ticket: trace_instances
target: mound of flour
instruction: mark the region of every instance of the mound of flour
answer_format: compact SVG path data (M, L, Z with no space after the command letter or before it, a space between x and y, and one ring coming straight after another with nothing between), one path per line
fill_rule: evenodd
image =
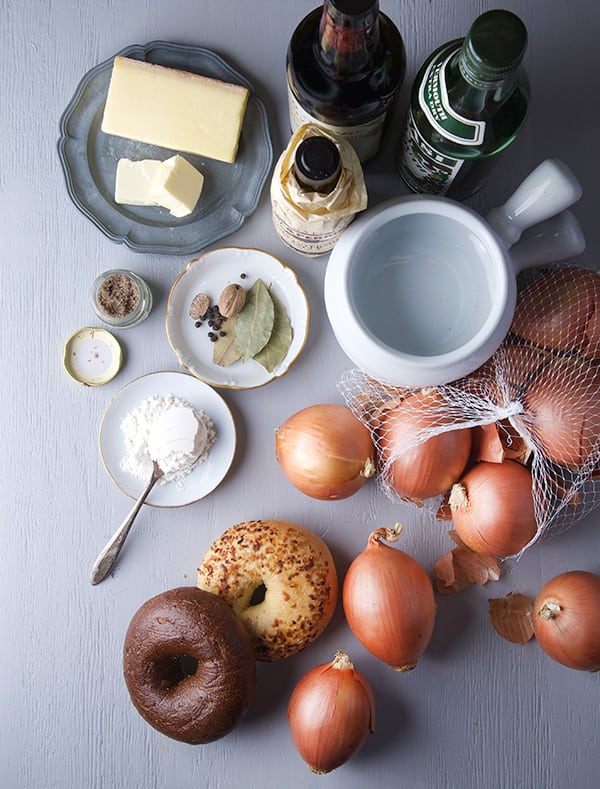
M216 438L214 426L211 420L205 413L194 408L189 403L171 394L165 395L152 395L144 400L124 417L120 425L124 435L126 452L121 461L121 468L141 480L148 481L152 473L153 460L157 460L165 473L158 483L179 482L178 487L184 487L179 481L191 472L197 465L205 460Z

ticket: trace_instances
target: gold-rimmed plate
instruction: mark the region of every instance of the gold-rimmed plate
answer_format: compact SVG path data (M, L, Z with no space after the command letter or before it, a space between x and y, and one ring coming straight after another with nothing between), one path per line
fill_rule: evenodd
M259 249L235 247L223 247L212 250L189 262L172 286L168 299L166 321L167 338L181 365L199 379L213 386L238 389L248 389L262 386L285 374L303 350L308 335L309 319L308 301L294 271L272 255ZM200 327L190 315L190 307L195 295L205 293L215 304L223 288L230 283L237 283L248 289L259 278L279 299L285 308L292 327L292 342L285 357L271 373L253 359L246 362L239 360L225 368L213 362L213 344L208 336L210 329L204 321ZM222 328L227 329L226 321Z
M99 434L99 447L102 462L107 473L117 487L131 498L136 499L147 484L121 468L121 462L126 454L125 437L121 429L122 420L145 399L154 395L164 396L172 395L186 401L196 409L204 412L213 422L216 438L205 460L179 481L155 485L145 503L158 507L176 507L188 505L203 498L214 490L226 476L234 457L236 444L235 424L230 409L220 395L208 385L188 373L167 371L148 374L133 380L117 393L108 406L102 419Z

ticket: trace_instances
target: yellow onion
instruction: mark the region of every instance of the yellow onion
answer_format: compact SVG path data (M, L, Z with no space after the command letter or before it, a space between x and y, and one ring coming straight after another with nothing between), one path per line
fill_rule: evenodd
M375 709L373 693L367 680L353 665L347 654L338 651L333 662L316 666L300 679L291 696L288 707L288 716L292 738L298 751L313 772L321 774L329 772L346 762L358 751L375 725Z
M277 430L275 439L276 457L289 481L303 493L313 498L327 500L343 499L356 493L375 472L375 451L370 432L347 407L339 404L321 404L308 407L289 417Z
M535 344L555 350L578 351L590 358L600 359L600 277L596 271L572 267L567 269L555 268L546 270L519 295L511 328L512 333Z
M428 575L416 560L408 554L384 544L383 540L390 542L398 539L402 529L398 524L395 529L381 528L371 532L365 550L354 559L347 571L343 585L343 607L348 624L356 637L369 652L398 671L413 670L431 639L435 620L435 604L433 588Z
M600 627L599 623L600 603L600 576L584 571L571 571L560 574L548 582L539 592L534 603L533 612L534 633L539 644L550 657L569 668L588 671L600 671Z
M506 460L500 463L482 461L473 466L452 488L449 499L455 529L463 543L473 551L494 557L500 557L514 555L527 545L537 531L532 488L532 476L527 467L515 461Z
M515 425L523 424L523 431L529 431L540 450L547 458L556 464L576 469L584 465L593 452L597 450L600 439L600 365L573 358L564 358L556 361L542 369L527 386L524 397L524 415L515 418Z
M381 461L385 470L386 479L393 489L402 496L409 499L426 499L445 492L457 481L467 465L471 449L471 428L446 429L415 445L416 440L425 431L447 427L451 418L444 414L445 401L436 390L423 390L412 394L399 406L384 415L378 434Z
M460 387L466 391L485 400L490 400L497 405L504 406L520 398L527 382L546 364L556 357L552 352L527 343L506 342L478 369L460 381Z

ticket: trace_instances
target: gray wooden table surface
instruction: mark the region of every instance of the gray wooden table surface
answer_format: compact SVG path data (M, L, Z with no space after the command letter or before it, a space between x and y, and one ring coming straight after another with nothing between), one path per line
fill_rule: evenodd
M365 652L346 626L340 607L325 635L302 653L281 663L259 665L256 696L244 722L226 738L211 745L192 747L166 739L144 723L130 703L120 671L123 638L131 616L146 599L170 587L195 583L195 568L213 539L238 521L266 517L296 521L323 535L334 553L340 576L377 525L405 522L405 547L429 570L448 545L444 527L425 514L387 499L371 484L341 503L309 500L287 483L274 457L274 429L293 412L312 403L341 401L335 384L351 365L336 344L324 313L322 287L326 259L309 261L283 247L272 228L267 188L254 215L224 243L263 248L295 268L311 304L310 335L303 354L287 376L263 388L249 391L221 391L236 420L239 441L232 470L218 490L198 504L171 510L143 509L114 576L95 589L87 582L92 561L131 504L104 473L97 446L98 426L109 400L130 380L149 372L179 368L164 333L167 291L188 258L133 252L106 239L70 202L57 155L58 122L82 75L126 45L157 39L204 46L221 54L249 78L267 105L276 155L288 140L284 55L293 27L317 1L158 0L3 0L0 4L1 116L0 160L2 482L0 576L0 785L6 789L183 789L187 787L404 787L411 789L593 789L600 776L600 676L571 671L549 660L533 642L522 648L500 640L487 621L487 600L517 589L533 596L547 578L572 568L600 571L600 515L596 514L507 566L499 583L438 600L437 626L430 647L415 671L399 676ZM503 201L531 169L548 155L562 157L580 177L585 194L575 210L589 242L581 263L598 264L600 231L595 200L600 166L600 116L595 77L600 13L596 0L506 0L504 6L520 13L531 34L526 58L534 99L528 124L500 170L471 204L482 212ZM308 668L331 659L337 649L345 649L371 681L377 701L377 730L354 760L327 777L313 777L293 748L286 719L287 700L296 681ZM78 328L96 324L88 291L97 274L110 267L128 267L146 277L156 297L152 316L139 327L117 333L127 352L123 370L103 388L80 388L62 369L63 342ZM407 45L408 71L396 119L382 154L367 168L370 204L406 192L392 166L398 129L416 67L435 45L464 34L473 18L494 4L478 0L382 0L381 6L399 26Z

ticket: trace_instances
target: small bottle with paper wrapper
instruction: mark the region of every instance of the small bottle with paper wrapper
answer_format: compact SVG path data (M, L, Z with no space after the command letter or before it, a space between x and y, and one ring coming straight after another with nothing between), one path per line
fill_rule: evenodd
M284 243L304 255L312 257L323 255L331 251L343 231L358 213L367 207L367 195L362 168L358 157L350 143L312 124L305 124L298 129L277 162L271 184L271 196L274 227Z

